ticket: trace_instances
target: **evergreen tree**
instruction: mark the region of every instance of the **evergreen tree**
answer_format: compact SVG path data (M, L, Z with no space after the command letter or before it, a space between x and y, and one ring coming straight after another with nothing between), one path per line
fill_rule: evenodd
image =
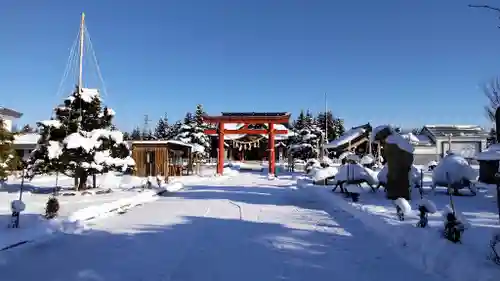
M140 130L137 126L136 128L134 128L130 135L130 139L133 140L141 140L142 135Z
M323 132L327 131L328 136L327 137L329 142L335 139L336 139L342 135L345 131L345 130L342 119L334 117L331 111L326 112L326 116L324 112L319 113L316 119L317 124Z
M5 181L10 174L10 172L16 168L18 163L18 159L12 146L14 139L14 134L6 129L4 122L1 118L0 120L0 181Z
M64 104L55 108L55 119L38 122L41 134L38 147L33 152L28 162L30 175L52 172L59 172L79 180L77 190L86 188L87 178L92 175L105 173L111 171L117 171L126 172L135 166L135 162L131 157L131 152L123 138L123 134L119 131L110 130L114 113L113 109L102 107L99 92L95 89L77 89L64 102Z
M306 121L305 120L305 114L303 110L301 110L296 120L293 125L293 129L297 131L298 131L304 128L305 126Z
M175 138L180 141L194 145L193 152L198 154L201 158L205 158L209 157L210 141L210 137L204 133L204 128L203 123L201 119L197 120L196 116L194 117L189 113L187 113L184 119L184 123L180 127L179 133ZM202 123L201 125L198 124L198 120Z
M202 105L200 104L199 103L196 107L196 109L194 117L195 121L197 125L198 126L203 127L205 128L206 126L204 121L203 120L203 116L205 113L205 112Z
M155 128L154 137L159 140L163 140L168 139L169 135L170 127L168 123L168 118L166 114L165 115L165 116L160 118Z
M168 138L166 139L174 139L178 136L181 131L182 123L180 120L178 120L171 126L169 131L168 134Z
M124 140L131 140L131 137L129 132L123 132L123 136Z
M146 129L145 131L144 129L141 135L141 140L154 140L155 138L154 134L153 133L150 129Z
M320 127L312 117L312 114L308 113L310 117L306 117L305 123L303 128L298 130L294 130L295 136L291 139L290 152L293 158L305 160L318 157L318 149L322 142L324 133Z
M313 115L308 109L306 112L305 118L304 122L305 120L305 127L309 127L313 125L315 122Z
M26 133L24 134L30 133L34 133L36 132L34 128L33 128L28 124L26 124L26 126L25 124L21 130L21 133Z

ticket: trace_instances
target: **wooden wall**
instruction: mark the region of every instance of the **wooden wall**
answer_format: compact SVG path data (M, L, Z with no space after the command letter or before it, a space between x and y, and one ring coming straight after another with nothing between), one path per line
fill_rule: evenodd
M136 163L135 175L140 177L161 175L162 176L168 176L168 164L169 159L168 150L168 144L164 143L149 144L139 143L132 143L132 156ZM152 171L150 164L146 163L147 152L154 152L154 167Z

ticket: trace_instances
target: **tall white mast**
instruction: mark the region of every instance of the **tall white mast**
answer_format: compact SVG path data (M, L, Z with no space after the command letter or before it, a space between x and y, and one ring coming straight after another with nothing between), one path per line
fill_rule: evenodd
M84 44L84 31L85 15L83 12L81 16L80 35L80 43L79 62L79 73L78 88L78 92L81 93L83 86L83 81L82 83L83 77L83 64Z
M326 91L324 95L325 111L325 137L324 142L327 143L328 143L328 123L327 106L327 95Z

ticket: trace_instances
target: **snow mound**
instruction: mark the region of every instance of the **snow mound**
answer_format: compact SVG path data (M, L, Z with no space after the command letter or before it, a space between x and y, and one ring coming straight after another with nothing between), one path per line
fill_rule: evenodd
M403 198L399 198L395 200L394 199L394 204L400 208L404 214L404 215L408 215L412 212L412 208L411 206L407 200Z
M364 155L359 162L361 163L359 164L365 165L369 165L375 162L375 158L371 155Z
M317 169L313 169L312 175L312 179L315 181L319 181L324 180L331 177L335 176L338 172L338 170L334 167L327 167L325 168Z
M367 168L366 168L359 164L347 164L340 166L336 175L337 181L358 180L366 180L369 184L373 185L378 183L377 173Z
M461 181L465 179L472 181L476 179L478 175L476 171L469 164L463 157L452 153L445 156L438 164L433 171L432 177L432 181L434 185L438 184L447 183L456 183Z
M415 165L412 165L411 170L410 168L409 176L411 184L416 184L420 182L421 172L420 168L419 170ZM380 183L387 183L387 179L388 167L387 165L384 165L377 175L377 178Z
M419 206L424 206L427 210L428 212L432 214L437 212L437 208L435 204L430 200L426 198L424 198L419 202Z

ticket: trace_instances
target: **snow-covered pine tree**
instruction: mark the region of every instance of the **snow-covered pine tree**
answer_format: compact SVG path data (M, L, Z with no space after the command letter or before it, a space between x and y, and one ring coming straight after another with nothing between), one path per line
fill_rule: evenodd
M175 139L180 132L181 132L181 128L183 123L179 120L178 120L171 126L169 131L168 134L168 138L166 139Z
M168 139L170 127L168 123L168 118L166 114L165 115L165 116L160 118L155 128L154 137L159 140L163 140Z
M122 132L110 130L115 113L111 108L101 107L101 99L97 89L83 89L79 92L78 88L63 102L65 103L55 109L55 119L38 122L41 134L38 147L33 152L28 163L31 175L52 172L59 172L78 179L77 189L85 189L88 176L114 171L125 172L135 167L135 162L132 158L130 149L124 140Z
M191 113L187 113L181 126L178 135L174 138L186 143L194 145L193 149L193 153L197 153L200 158L203 159L209 157L210 140L209 136L205 134L203 126L198 126L197 120Z
M0 181L5 181L10 174L10 173L18 164L16 155L14 150L12 146L14 139L14 134L7 130L2 119L0 119Z
M298 131L304 128L306 122L305 121L305 115L304 110L301 110L297 118L293 123L293 126L292 126L294 130Z
M290 149L290 154L291 152L293 158L305 160L318 157L318 148L323 138L324 133L318 125L310 112L308 111L305 117L303 129L295 130L294 131L296 135L292 138Z

